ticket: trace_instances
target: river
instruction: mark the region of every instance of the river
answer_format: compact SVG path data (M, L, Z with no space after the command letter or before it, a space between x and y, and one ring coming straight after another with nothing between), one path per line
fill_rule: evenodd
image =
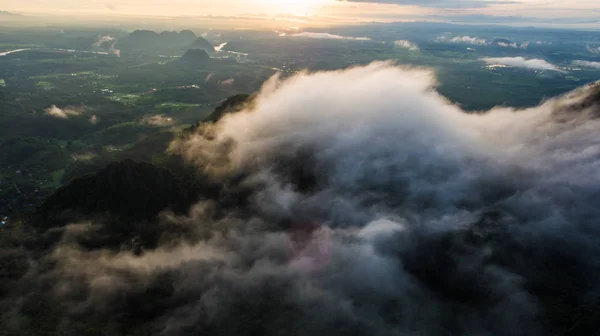
M2 56L6 56L15 53L17 53L25 51L52 51L57 52L78 53L92 54L101 55L107 55L116 54L118 53L102 52L95 51L77 50L68 49L52 48L26 48L24 49L19 49L1 52L0 53L0 57Z
M3 56L5 56L11 54L20 52L25 51L32 50L28 48L26 49L18 49L9 51L1 52L0 53L0 57Z

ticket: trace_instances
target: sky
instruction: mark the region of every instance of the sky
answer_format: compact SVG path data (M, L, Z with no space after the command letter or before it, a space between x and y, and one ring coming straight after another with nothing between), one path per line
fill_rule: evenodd
M171 0L167 2L161 0L0 0L0 10L24 13L82 13L106 15L114 14L123 15L178 16L241 16L262 15L271 16L282 15L306 17L318 17L325 20L368 21L398 21L428 17L440 18L455 17L468 17L483 21L500 17L504 20L508 17L525 17L524 22L528 19L550 20L560 18L563 23L591 21L600 21L600 0L594 0Z

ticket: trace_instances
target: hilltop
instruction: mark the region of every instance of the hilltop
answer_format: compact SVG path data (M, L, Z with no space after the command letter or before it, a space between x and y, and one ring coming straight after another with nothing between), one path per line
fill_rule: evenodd
M171 31L164 31L160 33L149 30L136 30L118 41L116 48L125 51L141 52L142 51L157 51L162 52L175 53L192 48L205 50L209 52L214 51L214 48L210 42L201 37L197 37L195 33L189 30L183 30L179 32Z

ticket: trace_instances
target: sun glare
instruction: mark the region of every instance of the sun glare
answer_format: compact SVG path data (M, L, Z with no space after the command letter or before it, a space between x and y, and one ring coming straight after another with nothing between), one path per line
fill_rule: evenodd
M273 13L279 13L297 15L305 16L306 15L312 15L316 13L320 8L326 5L332 1L330 0L265 0L265 1Z

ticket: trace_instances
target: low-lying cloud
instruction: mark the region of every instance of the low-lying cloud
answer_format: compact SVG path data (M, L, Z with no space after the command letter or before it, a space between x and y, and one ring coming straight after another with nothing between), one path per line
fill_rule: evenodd
M110 36L99 36L97 40L94 42L93 46L98 47L99 47L103 44L109 42L114 42L116 39L114 37Z
M507 66L521 68L525 68L535 70L544 70L555 71L564 73L567 72L554 65L544 60L540 59L527 59L523 57L489 57L485 58L480 59L488 64L504 65Z
M600 47L593 47L589 45L587 45L586 48L588 52L595 54L600 54Z
M95 47L100 47L106 44L106 43L110 43L108 50L112 53L120 57L120 55L121 51L115 48L115 46L117 42L116 38L111 36L99 36L98 38L93 45Z
M394 40L394 45L401 48L407 49L411 51L419 51L420 49L418 45L413 42L406 40L396 40L395 42Z
M366 41L370 41L372 38L364 37L351 37L338 35L327 33L305 32L293 34L286 35L290 37L305 38L319 39L342 40L347 40Z
M517 44L513 42L509 43L503 42L498 42L497 45L503 47L518 48L518 45Z
M529 47L530 43L526 42L519 44L515 42L500 41L496 42L492 42L484 38L467 36L458 36L452 37L448 35L443 35L435 39L438 42L452 43L463 44L467 44L485 46L489 46L494 45L505 48L526 49Z
M45 114L56 118L63 119L68 119L69 117L78 116L82 115L83 111L83 108L79 107L68 107L62 108L62 109L54 105L53 105L45 110Z
M174 123L174 121L172 117L164 115L165 114L157 114L159 115L155 115L144 117L141 122L149 126L162 127L172 126Z
M592 68L600 68L600 62L590 61L580 60L576 60L572 62L573 65L578 66Z
M14 317L40 310L45 322L54 325L56 334L74 335L93 326L107 335L123 329L123 334L190 335L377 335L497 335L501 336L576 335L597 329L600 285L599 249L600 141L600 84L590 85L530 109L497 108L470 115L436 92L436 76L429 70L405 68L380 62L341 71L299 74L286 80L274 76L243 111L227 115L215 124L205 124L174 142L171 148L196 168L196 173L220 186L216 194L201 188L201 200L184 216L165 213L157 226L144 222L136 225L158 231L172 229L178 234L164 237L160 246L135 253L128 250L112 251L79 243L93 236L103 240L102 222L73 224L65 229L61 242L45 257L48 265L33 267L19 283L21 291L9 291L13 302L1 315L12 320L11 331L28 326L28 319Z
M441 36L436 39L436 41L440 42L459 43L465 44L482 45L490 45L491 43L486 40L486 39L468 36L457 36L453 37L445 36Z
M519 47L519 48L524 50L528 49L531 43L529 42L526 42L522 43Z

